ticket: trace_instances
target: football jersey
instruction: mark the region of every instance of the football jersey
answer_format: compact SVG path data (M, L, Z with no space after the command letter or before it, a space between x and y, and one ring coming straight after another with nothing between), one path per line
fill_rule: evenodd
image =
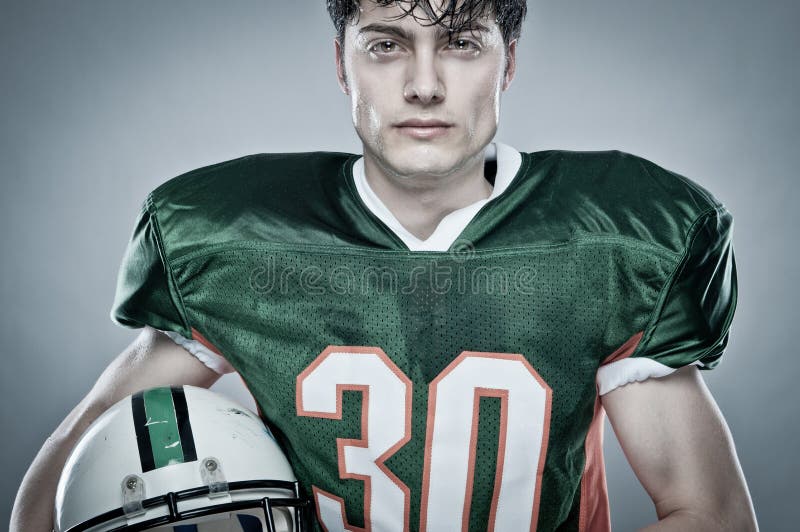
M715 367L725 347L736 300L735 266L731 244L732 217L724 206L698 184L625 152L522 152L518 169L502 191L483 204L446 251L413 251L361 200L352 171L360 156L340 153L256 154L199 169L165 182L146 197L122 265L111 318L128 327L151 326L200 343L223 358L243 377L265 420L282 444L303 487L314 500L319 530L608 530L610 526L602 456L602 412L599 395L627 382L662 375L684 366Z

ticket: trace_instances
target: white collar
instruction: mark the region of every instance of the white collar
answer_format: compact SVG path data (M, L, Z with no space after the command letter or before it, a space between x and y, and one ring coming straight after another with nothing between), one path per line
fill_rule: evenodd
M445 216L428 239L421 240L408 231L396 218L367 183L362 156L355 162L352 169L355 185L362 201L372 213L376 216L400 238L411 251L447 251L477 213L484 205L504 192L518 172L521 165L521 154L514 148L504 144L497 142L488 145L485 152L485 160L497 160L497 171L493 189L489 197L454 211Z

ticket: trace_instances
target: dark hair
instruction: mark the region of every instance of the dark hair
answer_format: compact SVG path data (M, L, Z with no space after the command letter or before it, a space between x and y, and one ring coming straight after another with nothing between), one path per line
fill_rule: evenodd
M395 3L405 14L400 17L409 15L420 21L420 16L414 14L415 9L420 9L428 20L430 25L442 25L454 33L468 27L477 19L489 12L494 15L506 45L520 36L522 22L527 12L527 0L445 0L445 2L433 2L442 6L433 8L431 0L326 0L328 11L336 30L339 42L343 44L346 26L358 17L361 1L372 1L383 8Z

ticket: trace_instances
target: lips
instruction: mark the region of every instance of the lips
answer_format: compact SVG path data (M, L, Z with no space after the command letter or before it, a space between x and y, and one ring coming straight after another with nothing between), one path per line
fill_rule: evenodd
M443 136L449 132L453 125L444 121L432 119L410 119L401 122L395 125L400 133L418 139L431 139Z

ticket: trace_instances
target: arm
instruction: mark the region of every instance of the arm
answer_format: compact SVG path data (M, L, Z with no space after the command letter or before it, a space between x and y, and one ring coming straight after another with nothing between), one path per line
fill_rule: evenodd
M190 384L209 388L220 376L207 367L163 334L146 326L141 333L104 371L93 388L55 430L45 442L29 468L20 486L11 515L10 532L52 531L53 518L52 509L58 480L64 464L72 448L89 424L109 407L124 397L140 390L156 386L176 384Z
M602 402L625 454L639 480L654 502L659 522L644 529L651 532L672 530L715 531L725 530L746 531L757 530L755 514L729 430L721 413L695 367L691 366L678 370L669 376L626 385L612 391L602 397Z

